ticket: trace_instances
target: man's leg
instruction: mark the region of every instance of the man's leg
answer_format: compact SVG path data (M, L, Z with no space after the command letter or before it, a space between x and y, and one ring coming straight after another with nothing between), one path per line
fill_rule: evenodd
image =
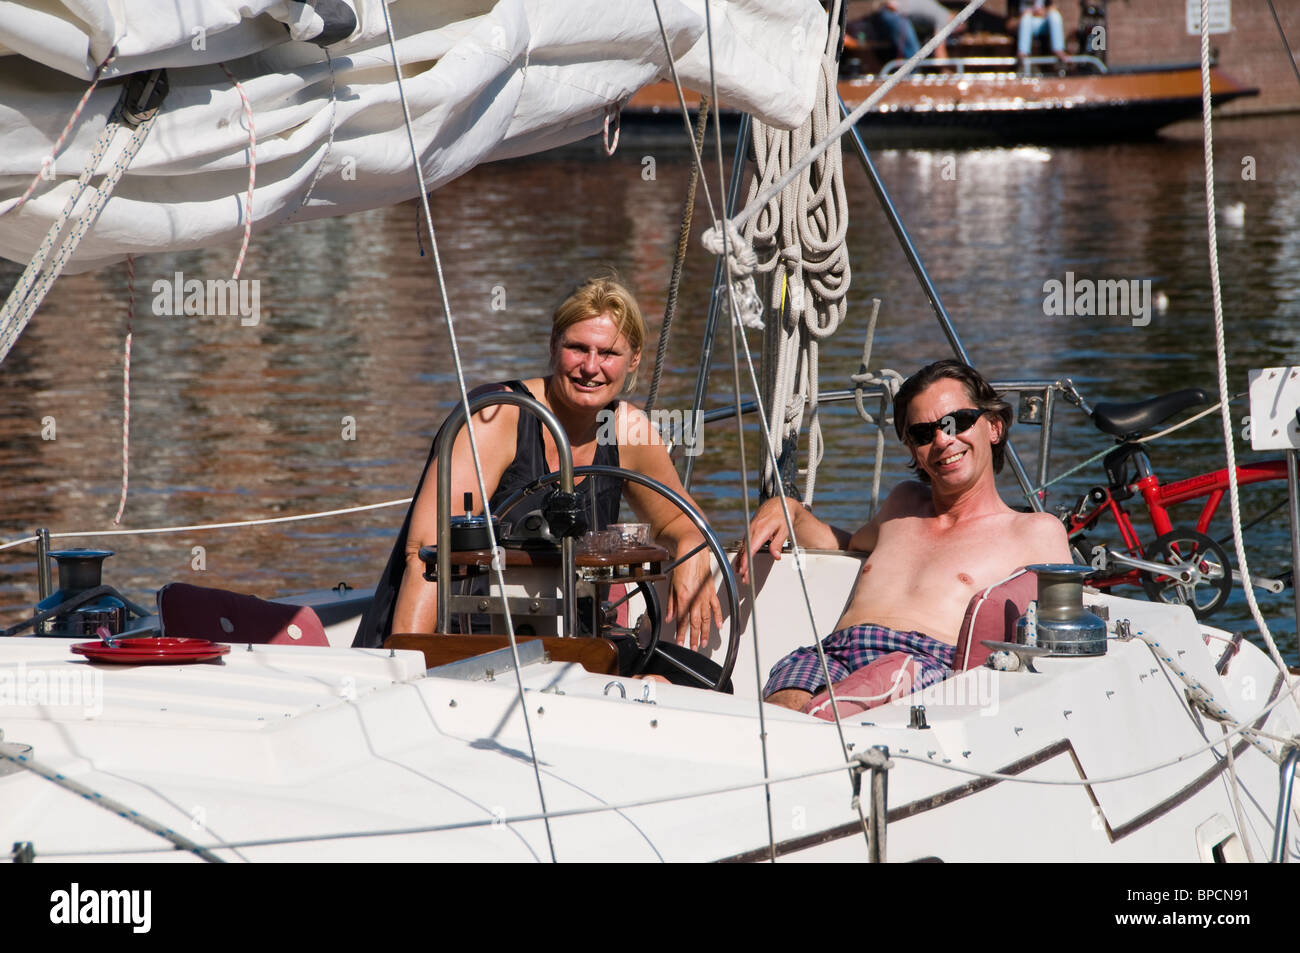
M1031 50L1038 19L1027 13L1022 15L1019 24L1017 46L1017 57L1022 59L1028 56Z
M1049 42L1052 52L1060 59L1066 59L1064 48L1064 34L1062 17L1058 11L1054 9L1047 10L1046 23L1049 38Z
M803 711L813 696L811 692L798 689L782 689L765 698L766 702L797 711Z
M816 692L827 684L815 645L797 649L773 666L763 692L764 701L796 710L802 710ZM841 680L853 670L845 655L851 652L857 626L844 630L840 630L820 641L826 657L826 667L832 683Z

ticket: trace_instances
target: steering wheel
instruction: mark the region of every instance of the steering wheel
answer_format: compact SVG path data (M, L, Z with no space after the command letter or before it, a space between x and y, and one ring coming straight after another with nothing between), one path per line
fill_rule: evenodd
M739 605L736 580L724 547L705 519L679 494L659 481L632 470L606 465L590 465L573 468L574 477L589 476L613 477L632 482L652 490L670 502L689 519L704 538L704 543L668 564L664 571L671 571L674 567L695 555L702 548L707 547L720 567L732 622L719 677L715 680L693 670L686 664L662 651L657 644L659 626L652 624L653 635L650 646L642 650L645 660L638 660L638 668L643 668L651 654L657 654L667 663L680 670L708 689L720 691L730 678L735 664L740 640L735 623ZM561 474L557 471L541 476L512 493L502 504L494 516L504 517L514 506L543 486L558 482ZM638 588L650 589L649 584L637 583Z

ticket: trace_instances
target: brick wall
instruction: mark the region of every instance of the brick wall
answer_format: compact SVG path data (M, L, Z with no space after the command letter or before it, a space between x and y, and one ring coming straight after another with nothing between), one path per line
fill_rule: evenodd
M1300 111L1300 87L1265 0L1231 0L1231 33L1211 35L1211 46L1219 50L1219 65L1237 81L1260 89L1259 96L1230 103L1223 111L1224 115L1284 111ZM1200 36L1187 34L1186 0L1108 0L1108 61L1115 66L1200 61ZM1300 60L1300 0L1272 0L1295 57ZM1074 34L1079 18L1079 0L1054 0L1066 27L1067 49L1075 52ZM867 14L884 0L851 0L848 5L850 19ZM1001 18L1007 11L1006 0L990 0L980 9ZM964 0L942 0L954 12L964 7Z
M1210 36L1211 47L1219 49L1219 65L1237 81L1260 89L1259 96L1230 103L1223 111L1223 115L1300 110L1300 88L1275 23L1265 0L1231 0L1231 32ZM1108 7L1108 40L1109 61L1113 66L1200 61L1200 37L1187 34L1186 0L1110 0ZM1295 57L1300 58L1300 4L1294 0L1272 0ZM1057 0L1069 31L1078 19L1078 5L1070 0ZM989 0L996 6L1000 0Z

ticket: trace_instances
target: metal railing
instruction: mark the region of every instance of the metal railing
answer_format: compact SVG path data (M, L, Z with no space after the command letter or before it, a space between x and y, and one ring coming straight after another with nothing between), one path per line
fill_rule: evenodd
M1098 57L1090 55L1070 55L1063 60L1053 55L1028 56L1023 59L1015 57L964 57L937 59L931 58L919 61L913 72L917 73L927 70L932 72L951 69L958 75L964 75L970 67L972 72L993 72L999 67L1007 67L1011 71L1016 71L1023 66L1053 66L1061 63L1071 66L1089 66L1102 75L1110 71ZM880 78L887 77L898 70L908 60L896 59L888 62L880 71Z

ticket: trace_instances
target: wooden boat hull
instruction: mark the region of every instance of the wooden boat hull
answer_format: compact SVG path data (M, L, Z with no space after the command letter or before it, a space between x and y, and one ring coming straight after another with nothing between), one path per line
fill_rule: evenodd
M1172 66L1061 76L1021 76L1013 72L926 74L905 79L858 125L870 143L905 142L941 144L1074 141L1089 142L1150 136L1171 123L1199 117L1201 109L1200 74L1196 66ZM624 122L651 124L671 122L680 127L676 94L671 84L662 83L642 89L629 103L623 114ZM1217 107L1238 98L1257 95L1259 90L1244 86L1216 67L1211 74L1211 101ZM841 80L838 91L851 109L857 107L878 89L883 80L874 76ZM688 92L687 104L696 107L700 97Z

